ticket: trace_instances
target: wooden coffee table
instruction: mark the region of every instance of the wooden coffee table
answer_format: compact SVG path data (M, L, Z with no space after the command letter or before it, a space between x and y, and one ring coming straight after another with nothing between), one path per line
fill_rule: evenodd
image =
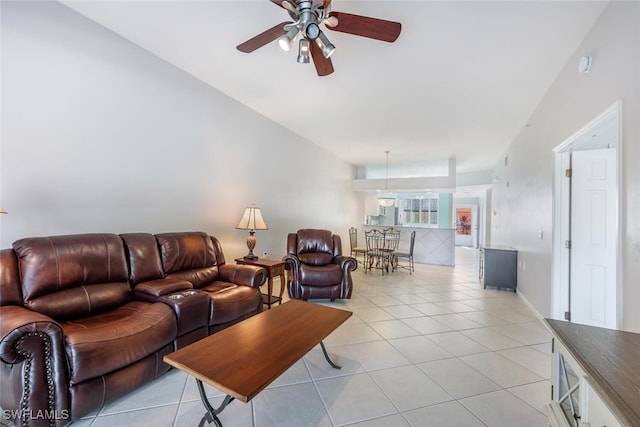
M202 400L207 412L199 425L203 426L205 421L223 427L217 415L235 398L247 403L319 343L326 359L333 368L341 368L331 361L322 340L351 316L351 312L297 300L292 300L261 313L165 356L163 361L195 377ZM205 394L203 382L228 394L220 406L214 409Z

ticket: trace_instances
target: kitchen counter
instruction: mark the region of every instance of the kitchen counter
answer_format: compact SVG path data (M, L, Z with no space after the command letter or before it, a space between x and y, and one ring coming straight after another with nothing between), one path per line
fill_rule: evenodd
M401 230L399 250L408 250L409 246L411 232L415 230L416 234L414 249L414 262L419 263L438 265L451 266L455 266L455 229L451 228L441 228L398 226L363 224L358 232L359 240L359 245L364 246L364 231L372 229L384 229L393 228Z

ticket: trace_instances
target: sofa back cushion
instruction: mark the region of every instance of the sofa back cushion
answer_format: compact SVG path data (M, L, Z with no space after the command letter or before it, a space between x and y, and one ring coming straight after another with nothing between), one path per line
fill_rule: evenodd
M128 281L128 271L123 243L120 237L114 234L81 234L77 235L26 238L14 242L13 247L18 259L24 306L33 310L43 313L57 320L66 320L85 317L110 310L131 300L131 291Z
M182 232L180 233L164 233L155 235L159 247L163 267L166 277L181 279L191 282L195 288L200 288L214 282L218 277L218 264L217 255L211 238L204 232Z
M164 274L157 241L154 235L147 233L127 233L119 235L123 240L129 262L130 272L130 280L133 286L146 281L150 281L164 278Z
M297 231L297 245L296 249L297 255L301 262L311 265L325 265L331 263L334 257L333 250L333 240L331 231L327 230L307 229Z

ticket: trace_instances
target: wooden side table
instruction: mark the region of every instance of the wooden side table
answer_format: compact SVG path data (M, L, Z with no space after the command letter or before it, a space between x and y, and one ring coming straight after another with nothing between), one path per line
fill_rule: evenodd
M263 294L263 303L267 305L270 310L271 305L276 303L281 304L285 286L285 261L262 258L251 260L243 258L237 258L235 260L237 264L242 264L253 265L265 268L268 275L268 287L267 294ZM272 295L273 289L273 279L277 275L280 279L280 291L278 296Z

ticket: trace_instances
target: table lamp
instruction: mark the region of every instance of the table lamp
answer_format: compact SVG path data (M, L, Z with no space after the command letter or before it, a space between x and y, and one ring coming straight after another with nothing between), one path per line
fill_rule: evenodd
M251 206L246 208L242 217L236 227L238 229L249 230L249 235L247 239L247 246L250 252L243 258L249 260L254 260L259 258L253 254L253 250L256 244L255 230L267 230L268 226L262 217L261 210L252 204Z

